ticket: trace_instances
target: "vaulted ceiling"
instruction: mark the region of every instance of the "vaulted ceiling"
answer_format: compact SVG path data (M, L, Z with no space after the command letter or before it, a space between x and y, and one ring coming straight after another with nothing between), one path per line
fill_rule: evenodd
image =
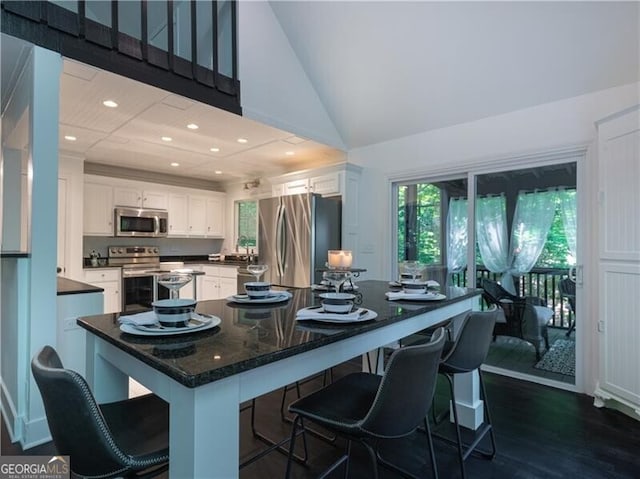
M290 1L270 1L272 7L291 45L348 149L475 120L638 81L640 77L640 2L500 2Z
M296 56L348 150L434 129L463 123L634 82L640 81L640 2L522 2L270 1L269 3ZM290 133L235 116L136 82L66 60L61 86L60 150L83 155L92 162L156 171L225 182L319 166L344 160L344 153ZM17 74L11 60L25 55L24 48L2 37L2 102L6 103L6 86ZM118 110L105 109L100 102L112 95L122 96ZM249 144L238 144L237 138L243 136L253 138ZM192 121L201 127L196 131L185 128ZM77 142L69 143L64 137L77 136ZM172 136L173 142L162 141L161 136ZM181 163L181 167L170 167L171 162Z

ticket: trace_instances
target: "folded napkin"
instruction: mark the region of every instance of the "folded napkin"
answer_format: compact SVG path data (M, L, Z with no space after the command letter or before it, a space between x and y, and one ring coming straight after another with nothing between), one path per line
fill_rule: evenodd
M396 292L386 292L386 296L388 300L398 300L406 298L416 299L415 298L431 299L437 297L440 293L435 293L429 292L420 294L414 293L406 293L403 291Z
M429 280L425 281L426 288L438 288L441 286L440 285L437 281L433 280ZM397 281L391 281L389 284L396 287L400 287L402 286L401 282Z
M139 313L120 317L118 321L122 324L128 324L136 326L146 326L155 324L159 323L157 317L154 311L146 311Z
M350 321L356 321L361 319L367 315L361 312L366 311L360 308L353 312L344 314L336 313L330 313L324 312L322 308L314 307L306 308L297 311L296 316L296 320L320 320L318 321L327 320Z

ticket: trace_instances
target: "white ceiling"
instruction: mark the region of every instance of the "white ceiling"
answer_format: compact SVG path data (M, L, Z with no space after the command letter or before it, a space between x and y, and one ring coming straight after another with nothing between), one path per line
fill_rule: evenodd
M639 29L640 13L639 2L306 2L269 2L307 75L349 149L393 139L638 81L640 77ZM225 182L234 182L344 161L344 153L295 135L66 59L61 84L60 151L84 156L92 162ZM24 55L24 49L7 41L11 38L3 35L2 53L3 108L7 83L11 81L17 56ZM120 105L115 110L101 105L104 99L115 99ZM185 127L193 122L201 126L196 132ZM238 136L250 140L246 145L237 144ZM65 134L78 137L74 143L64 139ZM170 144L161 140L162 135L174 138Z
M348 149L377 143L429 130L450 126L637 81L640 77L639 29L640 13L638 2L531 2L331 1L270 1L277 19Z
M344 153L294 135L132 80L70 60L65 60L60 91L60 149L63 153L83 155L90 162L221 182L231 182L285 173L289 171L322 166L344 160ZM118 108L106 108L101 102L108 99L116 101ZM191 123L198 125L197 131L186 127ZM249 141L244 144L237 143L239 137ZM69 141L65 136L73 136L77 140ZM161 137L170 137L172 141L163 141ZM218 148L219 152L212 152L210 148Z

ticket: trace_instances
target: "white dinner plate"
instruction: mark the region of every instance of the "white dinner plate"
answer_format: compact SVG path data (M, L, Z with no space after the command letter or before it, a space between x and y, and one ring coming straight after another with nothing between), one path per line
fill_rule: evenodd
M185 334L207 330L216 327L221 323L221 319L219 317L207 315L201 315L197 313L193 313L192 318L203 323L201 324L190 324L185 327L174 328L157 325L149 326L136 326L132 324L121 324L119 329L123 332L134 335L145 336L157 336L178 335Z
M286 301L292 297L292 294L287 291L276 291L272 290L268 296L260 298L249 298L247 294L234 295L227 297L227 301L243 304L265 304L276 303Z
M409 294L401 292L387 292L386 295L389 300L397 300L420 301L437 301L441 300L446 299L446 295L438 293Z
M354 318L351 314L347 315L336 313L328 313L324 311L316 306L302 309L297 313L296 320L299 321L317 321L329 323L352 323L368 321L377 318L377 313L374 311L362 308L358 310L360 314ZM305 310L309 310L309 316L304 316Z

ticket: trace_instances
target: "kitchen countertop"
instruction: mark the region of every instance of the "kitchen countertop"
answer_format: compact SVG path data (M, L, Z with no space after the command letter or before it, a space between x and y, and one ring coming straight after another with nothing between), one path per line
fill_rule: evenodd
M58 276L57 279L57 295L61 295L78 294L87 293L102 292L105 290L99 287Z
M222 321L221 326L208 330L175 336L154 337L130 335L119 331L118 314L97 315L77 319L78 324L94 334L173 378L188 387L196 387L334 342L386 326L399 321L479 296L481 290L452 287L442 289L447 296L445 300L425 302L391 301L386 300L385 293L390 289L387 281L363 281L358 283L359 287L356 301L364 307L377 312L378 317L370 321L339 325L314 322L296 322L295 312L307 306L320 304L321 298L309 288L289 289L294 297L283 303L255 305L238 304L222 300L202 301L197 303L197 312L219 316Z

